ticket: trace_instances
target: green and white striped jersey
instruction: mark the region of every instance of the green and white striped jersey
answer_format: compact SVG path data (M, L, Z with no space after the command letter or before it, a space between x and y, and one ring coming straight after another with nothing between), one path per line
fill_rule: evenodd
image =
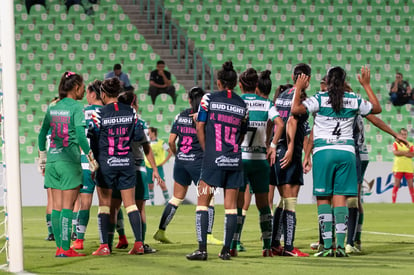
M343 109L338 113L335 112L329 102L329 97L328 92L319 92L303 102L308 111L315 114L314 123L314 146L313 153L325 149L333 149L349 151L355 153L355 145L353 137L353 126L355 118L358 114L364 116L369 114L372 109L372 105L370 102L363 99L358 95L352 92L345 92L343 100Z
M266 159L266 133L267 121L270 120L272 121L276 118L280 116L273 103L269 100L252 93L242 94L241 97L245 102L247 106L249 114L249 120L248 129L244 139L241 145L242 153L242 159L257 160L262 160Z

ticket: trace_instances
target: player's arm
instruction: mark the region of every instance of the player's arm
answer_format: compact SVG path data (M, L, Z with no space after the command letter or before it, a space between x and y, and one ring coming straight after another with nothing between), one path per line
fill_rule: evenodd
M302 163L303 169L305 174L309 172L311 170L312 166L311 154L313 147L313 127L312 129L308 139L307 137L307 144L304 148L305 153L304 158L303 165Z
M301 74L297 79L295 85L295 90L293 99L291 107L291 114L294 115L299 115L307 113L307 109L304 104L301 103L300 95L301 95L302 90L304 90L309 80L309 77L304 74Z
M405 152L398 150L397 144L395 142L393 145L393 154L396 156L406 156L406 152Z
M409 145L408 141L398 133L393 130L382 120L374 115L370 114L365 117L370 121L370 122L378 128L394 137L397 142L399 143L403 143L408 149Z
M170 150L175 156L177 153L177 149L176 144L177 134L171 133L169 137L168 143L169 145Z
M38 165L38 169L41 174L44 175L45 171L45 167L47 159L46 143L47 139L47 135L49 131L50 126L50 122L48 114L50 112L47 112L43 121L41 129L38 138L39 156Z
M203 151L205 151L205 122L198 121L196 124L197 136L198 140Z
M298 120L295 116L290 116L287 122L286 127L286 135L288 146L288 148L284 157L280 160L282 169L285 168L290 165L290 164L292 160L294 148L294 142L297 128L297 124Z
M370 83L370 69L366 67L362 67L361 70L361 74L357 76L360 83L366 92L369 100L371 102L372 106L371 114L376 114L381 113L382 109L382 108L378 100L378 99L372 89Z
M152 181L155 182L155 179L158 184L163 181L158 172L158 170L156 164L154 155L151 147L149 143L150 142L147 142L142 144L143 150L146 157L153 171L152 177Z
M273 165L275 163L276 157L276 149L278 141L283 133L284 128L284 124L283 120L279 117L276 117L273 121L275 129L275 133L269 147L268 146L267 155L267 159L269 160L270 164L271 165Z

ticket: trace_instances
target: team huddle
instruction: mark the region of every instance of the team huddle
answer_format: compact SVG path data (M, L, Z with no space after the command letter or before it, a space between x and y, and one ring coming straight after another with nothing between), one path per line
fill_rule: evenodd
M266 70L258 74L252 67L238 76L230 61L223 64L217 75L218 91L206 93L199 87L192 88L188 93L190 107L177 115L174 121L168 143L175 160L173 173L174 187L173 195L166 205L153 239L170 244L165 231L183 200L192 181L197 186L196 227L198 249L186 256L188 260L208 260L207 243L222 244L220 259L228 260L244 250L240 238L251 194L255 195L263 244L262 257L283 256L303 257L310 256L294 246L296 222L296 205L300 186L304 184L303 175L312 169L312 163L318 162L318 169L313 169L313 195L317 198L320 239L314 248L318 250L315 257L344 257L361 250L360 240L363 217L360 188L367 163L364 158L363 116L407 146L407 141L374 115L381 112L381 107L370 85L370 71L363 67L358 78L368 97L365 101L346 83L346 73L341 67L332 67L325 78L326 89L308 98L306 93L311 77L310 65L299 63L292 71L293 87L280 86L274 102L268 98L272 90L271 72ZM49 189L52 202L51 229L57 246L56 257L74 257L86 255L77 251L83 249L83 241L88 222L93 193L96 186L99 201L98 220L100 247L91 255L102 256L111 254L115 228L120 235L117 249L128 246L123 230L121 204L125 207L135 239L134 245L129 254L155 253L154 249L145 244L146 226L145 203L149 198L147 176L153 182L163 183L150 145L146 123L137 115L138 103L133 91L123 91L120 81L116 78L91 82L86 90L88 106L83 109L77 101L84 97L85 87L82 77L74 72L64 72L59 85L59 98L51 103L45 116L39 136L39 168L45 176L45 188ZM211 235L214 220L214 193L215 188L224 188L225 228L223 243ZM76 240L71 244L74 205L79 196L80 202L76 230ZM276 207L272 212L273 193L276 187L281 197ZM314 117L313 129L307 121L311 112ZM233 91L237 84L241 88L241 97ZM45 150L48 134L50 138L49 151ZM152 169L145 170L144 158Z

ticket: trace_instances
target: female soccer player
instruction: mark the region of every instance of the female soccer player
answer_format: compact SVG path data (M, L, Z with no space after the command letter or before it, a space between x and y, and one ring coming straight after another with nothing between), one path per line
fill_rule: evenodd
M394 179L395 177L394 186L392 192L392 203L395 203L397 198L397 193L400 186L401 181L404 176L407 181L408 188L411 196L412 201L414 204L413 172L412 159L414 156L414 146L410 142L408 147L398 143L399 142L394 142L393 146L394 162L393 167ZM403 138L407 138L408 134L407 129L401 128L399 132Z
M70 248L71 226L71 222L74 203L79 193L79 189L82 182L82 174L81 159L79 147L86 153L90 165L89 169L93 172L97 169L98 165L90 149L85 134L85 122L82 107L77 101L83 98L85 90L83 79L80 75L72 72L65 72L61 78L59 86L59 101L51 103L45 115L39 135L39 164L41 169L45 171L45 187L51 188L53 197L52 224L53 231L57 247L56 257L69 257L86 256L77 252ZM49 129L51 129L50 148L46 153L46 139Z
M242 98L245 102L249 111L249 122L246 135L241 145L243 163L244 179L244 184L249 183L251 192L255 194L256 204L260 214L259 218L263 244L262 256L266 257L273 256L271 249L272 221L272 217L268 199L270 167L275 162L276 154L276 145L283 132L284 124L272 102L267 98L271 91L272 83L270 79L271 72L267 70L261 73L259 78L255 69L249 68L239 76L239 86L242 92ZM239 231L236 231L232 244L231 251L232 256L237 256L237 238L240 236L243 219L241 211L242 202L245 196L243 191L239 192L238 209L238 227ZM266 133L268 119L276 125L276 131L271 141Z
M300 75L297 82L297 93L295 93L291 109L292 114L298 115L310 112L315 113L313 163L318 162L318 169L313 169L313 193L317 197L318 215L324 241L324 249L320 252L316 253L315 256L328 257L347 257L344 247L347 224L348 210L346 200L348 196L357 196L357 174L356 169L355 146L353 138L353 125L355 118L358 114L364 115L380 113L381 107L370 85L370 71L366 68L361 68L361 75L357 77L367 93L369 101L363 100L359 95L349 92L345 89L346 72L341 67L333 67L328 71L327 78L328 92L320 92L301 103L299 92L308 85L309 78L305 75ZM336 237L336 252L332 246L332 223L335 219Z
M141 215L142 227L142 240L144 244L144 254L153 253L157 251L151 248L148 244L145 244L146 228L146 223L145 202L149 199L148 186L144 180L146 176L146 168L144 162L144 153L153 169L153 175L150 175L162 181L156 168L155 159L151 147L147 138L147 133L144 134L140 140L132 142L132 150L134 157L136 172L135 201ZM110 226L108 240L109 248L111 249L116 224L119 224L120 213L122 213L120 207L122 203L122 199L120 191L116 189L113 189L111 205L111 209ZM138 107L136 95L131 91L121 93L118 98L119 102L132 106L137 111ZM147 127L145 121L139 119L136 127L141 128L145 131L147 131ZM120 234L120 241L116 247L117 248L126 248L125 246L121 247L122 243L128 245L125 235L123 236L124 240L122 239Z
M72 248L79 250L83 249L84 237L89 220L91 204L92 204L93 193L95 189L95 183L91 176L91 173L89 169L89 165L86 156L82 153L81 158L83 173L83 180L79 195L80 205L77 217L76 235L76 239L73 244ZM86 124L87 129L89 127L90 123L92 123L92 113L97 110L101 108L103 104L100 97L100 87L103 82L99 80L95 80L89 84L86 90L86 99L89 105L84 108L84 112Z
M207 254L208 205L213 195L214 189L218 187L224 188L225 228L225 234L224 245L219 256L223 260L230 260L230 246L237 224L237 199L238 189L243 181L243 176L240 145L247 130L247 110L246 103L233 90L237 83L237 73L234 71L232 61L224 63L217 75L217 84L219 91L204 95L200 104L197 119L197 137L204 152L200 180L198 186L198 201L196 211L196 229L199 245L199 249L188 255L187 260L207 260Z
M98 162L102 165L97 175L97 188L99 201L98 218L101 245L92 255L110 255L110 250L108 244L108 232L110 224L110 209L112 193L112 187L121 190L122 200L130 221L131 226L135 237L135 244L128 254L144 254L144 249L142 239L141 217L135 201L135 194L136 174L133 155L131 148L131 141L140 139L144 133L141 128L136 131L137 117L136 112L131 106L118 102L118 96L122 90L120 82L117 78L103 80L101 87L101 99L105 106L94 112L92 117L94 124L94 128L90 129L91 141L91 147L96 150Z
M171 151L176 157L174 165L174 187L173 196L169 201L164 210L159 224L159 228L154 235L154 239L164 243L173 243L165 236L165 231L168 225L174 216L177 209L184 199L191 182L198 185L202 163L203 151L198 140L196 132L196 126L194 120L197 114L200 102L205 93L204 90L198 87L193 87L188 94L188 98L191 108L185 110L176 116L171 131L168 143ZM212 226L214 219L214 208L210 202L209 211L209 230L208 239L212 242L215 240L211 233Z

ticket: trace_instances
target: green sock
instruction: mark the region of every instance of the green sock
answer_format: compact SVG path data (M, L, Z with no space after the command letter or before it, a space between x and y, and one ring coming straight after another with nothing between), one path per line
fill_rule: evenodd
M260 226L262 234L263 245L263 249L270 249L271 247L272 227L272 219L271 210L269 206L259 209L260 217Z
M358 221L356 237L355 236L355 241L361 241L362 227L364 219L364 213L359 213L359 217Z
M52 232L53 232L56 244L56 245L59 249L61 246L61 226L60 221L61 211L53 210L52 211L51 216Z
M123 212L121 208L118 212L117 216L117 220L116 229L119 235L121 236L125 235L124 225L124 221Z
M142 240L144 244L145 241L146 231L147 227L146 222L142 222Z
M116 224L110 224L108 231L108 245L110 249L111 250L112 250L114 237L115 227L116 229Z
M345 238L347 230L348 214L348 209L345 205L344 207L336 207L333 209L335 220L336 244L337 248L342 247L340 248L344 248Z
M328 249L332 248L332 230L333 218L331 205L327 204L323 204L318 206L318 219L321 230L323 241L324 239L324 249Z
M162 190L164 198L167 203L169 201L169 197L168 190L164 190L163 192Z
M78 216L78 212L73 212L72 217L72 232L76 232L76 227L78 222L77 221Z
M153 190L149 190L149 198L151 202L151 206L152 205L156 204L154 202L154 190L152 189Z
M51 215L52 214L46 214L46 220L48 232L49 236L51 234L53 234L52 228Z
M85 240L84 239L84 237L89 220L90 214L90 210L80 210L78 213L78 224L76 232L77 234L77 239Z
M72 229L71 222L73 211L69 209L62 209L61 214L61 235L61 246L64 251L69 250L70 246Z

